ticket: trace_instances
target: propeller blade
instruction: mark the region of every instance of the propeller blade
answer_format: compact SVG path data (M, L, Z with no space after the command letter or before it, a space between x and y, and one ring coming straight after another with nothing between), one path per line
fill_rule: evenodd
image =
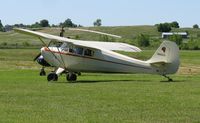
M34 59L35 62L41 55L41 53L39 53Z
M72 28L68 28L69 30L74 31L80 31L94 33L104 35L110 36L116 38L123 38L120 36L107 33L100 32L98 31L88 30L84 29Z

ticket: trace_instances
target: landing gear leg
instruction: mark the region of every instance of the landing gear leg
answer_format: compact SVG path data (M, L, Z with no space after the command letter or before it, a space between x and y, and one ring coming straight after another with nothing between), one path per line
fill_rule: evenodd
M40 72L40 76L46 76L46 73L43 66Z
M57 81L58 79L58 75L55 73L54 72L50 73L47 77L47 80L50 81Z
M77 79L77 75L73 73L68 73L66 77L67 81L72 82L72 81L76 81Z
M172 80L169 76L163 75L164 77L168 79L168 82L173 82L173 78Z

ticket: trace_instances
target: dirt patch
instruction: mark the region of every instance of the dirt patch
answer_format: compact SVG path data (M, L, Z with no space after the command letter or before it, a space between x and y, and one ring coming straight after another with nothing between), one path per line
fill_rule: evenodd
M188 65L183 65L179 68L178 73L178 74L189 75L195 75L200 74L200 66Z

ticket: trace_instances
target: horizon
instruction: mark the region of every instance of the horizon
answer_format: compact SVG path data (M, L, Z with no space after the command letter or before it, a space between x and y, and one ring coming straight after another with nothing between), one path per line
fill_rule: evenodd
M181 28L189 27L190 28L195 24L199 24L200 17L195 15L194 13L200 10L200 1L194 1L196 0L188 1L184 1L178 0L174 1L170 0L166 2L167 1L151 0L153 1L137 0L116 1L112 0L108 1L104 0L98 1L97 2L90 0L81 1L77 0L72 1L66 0L49 1L45 0L32 0L28 1L22 0L20 2L16 0L5 0L1 2L3 6L0 9L3 13L0 15L0 19L3 25L11 25L23 23L23 24L28 25L38 22L43 19L47 19L49 21L50 25L55 24L59 24L60 22L64 22L67 18L71 19L73 23L82 25L87 27L91 27L96 19L100 18L102 21L102 26L136 26L147 25L151 26L160 23L177 21Z

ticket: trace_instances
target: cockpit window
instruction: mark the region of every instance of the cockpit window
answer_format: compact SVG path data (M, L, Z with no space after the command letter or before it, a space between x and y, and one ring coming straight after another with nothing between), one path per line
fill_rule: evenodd
M61 46L62 51L64 51L68 52L69 51L69 47L68 47L67 43L63 43Z
M86 56L93 56L94 55L94 51L93 51L89 49L85 49L84 54Z
M61 51L66 52L68 52L79 55L92 56L94 55L94 51L93 51L89 49L85 49L81 47L66 43L63 43L60 48L61 48Z
M69 44L65 43L63 43L61 47L62 51L68 52L80 55L83 55L83 48Z

